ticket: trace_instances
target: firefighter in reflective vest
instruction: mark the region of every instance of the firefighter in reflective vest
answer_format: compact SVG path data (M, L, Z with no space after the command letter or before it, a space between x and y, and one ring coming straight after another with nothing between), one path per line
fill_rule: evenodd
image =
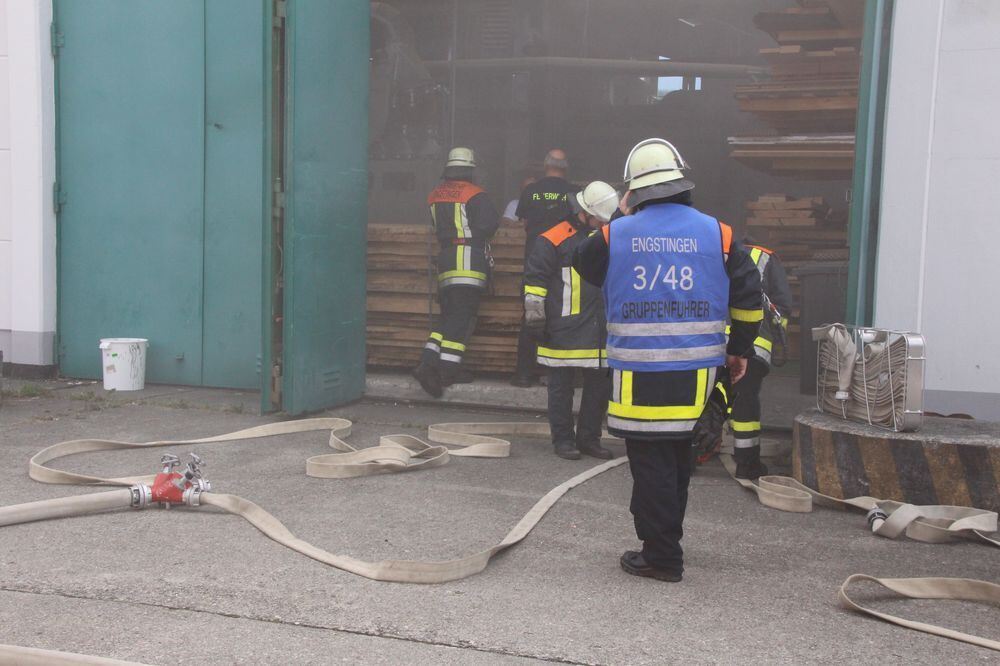
M440 315L425 344L420 362L413 374L424 390L434 397L441 397L444 388L455 383L471 381L471 377L460 370L468 341L472 334L481 296L487 284L491 261L487 253L487 245L499 225L500 215L486 193L475 184L475 158L472 149L457 147L450 150L441 183L428 196L432 224L440 247L437 259Z
M525 328L537 342L537 363L548 368L548 415L555 452L559 457L574 460L584 454L602 459L611 459L612 452L600 446L602 423L608 405L609 385L604 349L606 336L604 306L600 288L584 281L572 266L573 250L594 230L606 223L618 205L618 193L607 183L596 181L589 184L583 191L569 196L574 213L540 235L528 256L525 271ZM573 408L574 384L577 368L582 369L583 387L580 408L574 432Z
M607 353L613 383L608 415L608 431L624 438L633 479L631 510L642 551L626 551L619 560L622 568L630 574L676 583L683 574L682 528L692 467L692 432L715 385L717 368L727 365L733 382L741 380L763 315L760 277L749 255L728 226L691 207L693 183L681 174L687 167L676 148L664 139L649 139L638 144L629 155L625 169L628 190L621 204L626 213L578 246L573 264L584 279L604 289L608 332ZM732 331L727 343L725 331L727 318L732 320Z
M745 377L732 391L731 423L734 434L734 459L737 465L735 475L740 478L754 479L767 474L767 469L760 459L761 404L760 395L763 380L769 374L774 342L780 338L778 327L785 328L791 311L792 299L785 271L776 255L768 248L755 244L750 237L745 236L743 242L760 274L767 310L758 337L754 340L755 356L749 361Z

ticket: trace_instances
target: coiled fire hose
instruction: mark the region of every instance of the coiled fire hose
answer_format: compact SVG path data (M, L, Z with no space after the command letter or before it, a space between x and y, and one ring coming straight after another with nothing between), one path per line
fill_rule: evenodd
M337 453L314 456L306 461L306 474L318 478L348 478L445 465L451 456L508 457L511 442L494 435L548 436L548 424L531 422L437 424L428 427L428 439L439 447L409 435L382 436L378 446L357 450L341 438L349 436L352 422L337 418L319 418L269 424L208 438L138 443L93 439L67 441L45 448L29 460L29 477L43 483L129 486L120 490L0 508L0 526L150 503L149 485L162 477L184 479L182 474L167 474L170 464L161 475L103 478L53 469L46 464L64 456L89 452L217 443L323 430L330 432L329 444ZM572 488L627 461L624 456L596 466L569 479L544 495L497 545L483 551L448 561L428 562L397 560L370 562L331 553L296 537L271 514L249 500L234 495L218 494L189 483L182 502L195 506L209 504L244 518L270 538L315 560L374 580L415 583L435 583L462 579L484 570L493 555L523 540L556 501ZM787 511L810 512L813 504L845 505L882 513L868 517L876 534L893 538L902 534L917 540L936 543L957 538L976 538L1000 547L1000 542L984 534L998 529L996 513L961 507L921 507L864 497L844 501L822 495L787 477L761 477L758 484L737 478L741 485L755 492L764 505ZM903 626L1000 651L1000 642L881 613L854 603L845 589L855 580L871 580L909 598L957 599L1000 604L1000 586L983 581L947 578L909 579L879 579L857 574L847 578L838 593L842 606ZM0 645L0 663L120 664L124 662L63 653ZM731 475L736 469L730 456L720 456ZM463 447L450 450L446 445Z
M890 424L900 420L906 393L905 360L907 356L906 340L898 336L887 342L875 342L864 345L861 351L846 328L841 323L814 330L813 338L818 341L818 365L822 380L828 376L835 380L836 386L828 386L821 390L819 398L824 412L839 415L843 418L863 422ZM859 354L863 354L863 362L858 362ZM891 390L884 390L887 382ZM896 364L889 363L895 358Z

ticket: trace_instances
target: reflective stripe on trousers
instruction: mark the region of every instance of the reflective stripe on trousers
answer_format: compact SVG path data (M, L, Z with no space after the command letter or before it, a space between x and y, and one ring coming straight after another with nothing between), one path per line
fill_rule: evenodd
M571 350L557 349L539 346L537 352L537 360L538 364L549 367L566 367L599 368L606 367L606 353L604 349L575 349Z

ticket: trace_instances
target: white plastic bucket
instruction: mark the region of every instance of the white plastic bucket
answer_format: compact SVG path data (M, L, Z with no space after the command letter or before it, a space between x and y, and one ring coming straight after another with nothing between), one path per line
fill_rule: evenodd
M109 338L99 340L102 357L103 379L104 390L130 391L143 389L145 381L146 353L148 345L148 339L140 338Z

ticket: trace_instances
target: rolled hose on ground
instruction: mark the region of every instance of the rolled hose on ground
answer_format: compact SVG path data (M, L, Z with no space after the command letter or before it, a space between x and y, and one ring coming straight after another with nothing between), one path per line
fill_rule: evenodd
M44 500L10 506L0 507L0 527L42 520L77 516L132 507L133 490L125 488L97 493Z

